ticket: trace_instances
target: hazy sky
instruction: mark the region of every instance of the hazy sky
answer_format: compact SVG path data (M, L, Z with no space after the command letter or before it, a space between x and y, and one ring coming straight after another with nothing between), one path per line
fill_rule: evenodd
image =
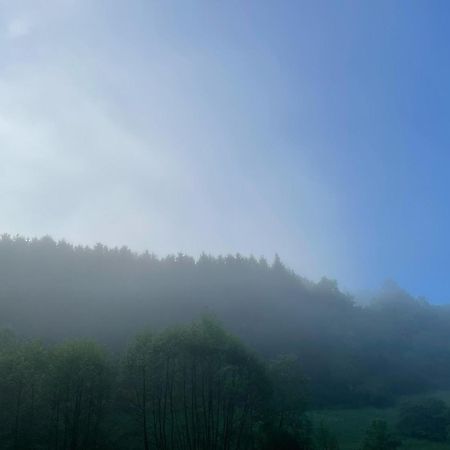
M272 257L276 251L297 272L315 279L328 274L349 289L372 288L390 276L413 293L438 301L450 300L450 28L450 4L445 1L159 1L137 0L0 0L0 231L29 236L50 235L77 243L125 245L137 250L148 249L160 255L171 252L244 253Z

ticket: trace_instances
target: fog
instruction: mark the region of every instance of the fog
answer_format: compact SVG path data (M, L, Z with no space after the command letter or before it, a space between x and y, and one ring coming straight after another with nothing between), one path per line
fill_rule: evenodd
M446 450L450 441L450 353L448 168L450 164L448 122L450 111L448 27L450 8L443 2L359 2L250 0L245 2L114 0L0 0L0 450Z
M319 179L306 160L295 160L295 172L282 160L272 160L277 152L290 153L288 142L264 142L266 137L255 130L266 126L273 116L261 110L256 96L270 95L262 90L268 76L277 79L278 75L261 75L256 87L246 78L251 67L228 67L207 48L195 48L198 38L192 35L188 42L169 28L177 27L164 7L137 1L117 4L110 10L104 2L71 1L27 2L5 2L1 3L2 13L0 48L3 55L0 82L1 201L3 209L0 225L2 232L32 236L48 234L82 244L128 245L137 251L151 250L161 255L181 251L198 256L202 252L255 254L272 258L277 251L293 265L312 277L343 274L346 269L337 264L340 242L335 239L340 229L335 196ZM266 61L264 70L276 70L271 61ZM201 19L206 33L209 28L206 17ZM240 99L242 89L248 89L244 99ZM291 213L291 207L300 212L300 217ZM326 235L321 223L328 223Z
M287 268L277 256L273 261L235 255L191 257L181 254L160 258L150 253L135 254L125 247L119 248L76 246L50 238L32 239L3 235L0 241L0 327L4 330L0 342L0 394L5 406L2 432L4 449L39 442L69 449L59 439L75 439L75 448L95 448L101 438L103 448L144 448L152 442L155 448L189 449L193 432L203 444L193 448L222 448L224 441L232 448L279 449L280 442L297 442L293 448L322 449L322 439L335 445L341 429L313 418L330 408L362 410L372 407L381 418L399 404L398 428L406 439L446 442L447 407L441 399L408 405L403 399L446 392L449 387L450 359L450 309L413 297L391 281L366 306L340 289L335 281L325 278L316 283L303 278ZM211 419L200 426L185 421L187 416L205 413ZM141 423L142 414L170 428L164 432ZM368 428L366 442L371 442L371 433L387 433L383 420ZM220 412L224 400L235 416L229 427ZM187 388L200 404L188 406L180 399ZM440 428L426 425L435 414L442 415ZM143 381L151 386L139 394L146 400L134 399L134 389L142 389ZM176 411L169 416L157 406L160 401ZM41 410L38 429L28 420ZM58 419L59 408L72 417L69 422ZM13 422L14 406L19 403L20 422ZM240 380L221 378L234 369ZM184 426L180 441L174 439L175 428ZM210 435L209 427L218 420L217 435ZM103 426L90 433L91 419ZM55 382L68 391L53 391ZM384 438L402 442L390 434ZM56 427L56 436L46 430ZM83 395L93 396L91 400L82 400Z

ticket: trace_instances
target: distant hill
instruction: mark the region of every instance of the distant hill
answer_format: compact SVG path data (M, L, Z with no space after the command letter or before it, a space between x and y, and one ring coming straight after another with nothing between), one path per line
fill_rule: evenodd
M233 255L215 257L204 255L197 259L182 254L158 258L149 253L136 254L125 248L109 248L100 244L92 248L57 242L48 237L31 240L3 235L0 240L0 327L10 328L20 335L40 338L52 342L74 337L90 337L105 343L112 348L122 348L135 333L144 328L160 329L166 326L189 321L206 312L216 315L230 331L238 335L259 352L269 357L291 352L299 357L310 383L312 397L317 404L386 404L400 394L448 386L450 379L450 308L431 305L398 289L385 292L367 306L360 306L347 294L340 291L336 282L325 278L316 283L304 279L285 267L278 257L270 264L265 260Z

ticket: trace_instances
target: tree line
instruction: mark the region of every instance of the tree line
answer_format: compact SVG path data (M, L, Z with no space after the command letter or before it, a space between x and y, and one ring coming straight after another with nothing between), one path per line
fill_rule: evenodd
M19 338L9 331L3 330L0 335L0 448L7 450L117 450L121 449L166 450L339 450L339 443L333 432L322 422L314 423L309 414L308 384L298 360L293 355L281 355L274 360L267 361L258 356L237 338L227 332L215 318L206 316L190 324L171 328L158 333L147 331L139 333L121 354L114 354L93 341L80 340L45 346L39 341ZM450 425L450 409L442 400L431 397L403 403L399 409L397 427L392 430L384 420L374 420L361 443L360 450L395 450L403 447L399 436L439 442L448 441Z
M46 344L52 345L68 339L88 338L102 344L113 353L125 351L126 343L140 330L150 326L156 333L174 325L188 323L204 313L214 313L227 329L267 360L274 360L281 354L292 354L300 361L304 376L308 381L312 403L316 406L335 406L388 405L400 395L450 387L450 308L432 305L422 299L414 298L394 285L389 285L366 306L359 305L358 299L340 290L336 282L325 278L316 283L302 278L284 266L278 257L270 263L263 258L245 257L239 255L217 256L202 255L195 259L182 254L160 258L148 252L137 254L126 248L109 248L100 244L93 247L77 246L47 237L36 239L3 235L0 240L0 326L28 339L39 338Z
M5 449L41 449L70 450L107 449L208 450L267 449L316 449L311 427L305 425L306 397L304 379L296 359L290 355L266 363L239 340L225 331L215 319L205 317L191 324L168 329L156 334L148 331L139 334L122 354L112 354L93 341L71 341L47 347L37 341L20 339L5 330L0 337L0 448Z

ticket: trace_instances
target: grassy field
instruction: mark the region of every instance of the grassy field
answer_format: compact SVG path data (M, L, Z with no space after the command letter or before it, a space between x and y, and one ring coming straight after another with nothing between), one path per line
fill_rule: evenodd
M394 407L381 409L377 408L345 409L322 410L311 413L311 416L315 424L323 422L328 428L336 434L340 444L341 450L359 450L365 434L366 430L374 419L384 419L389 423L391 430L395 431L395 426L397 419L397 409ZM428 441L424 441L408 439L402 439L403 444L401 450L450 450L450 443L433 443ZM433 397L438 397L450 404L450 391L446 391L433 394ZM408 398L411 399L420 397L418 396Z

